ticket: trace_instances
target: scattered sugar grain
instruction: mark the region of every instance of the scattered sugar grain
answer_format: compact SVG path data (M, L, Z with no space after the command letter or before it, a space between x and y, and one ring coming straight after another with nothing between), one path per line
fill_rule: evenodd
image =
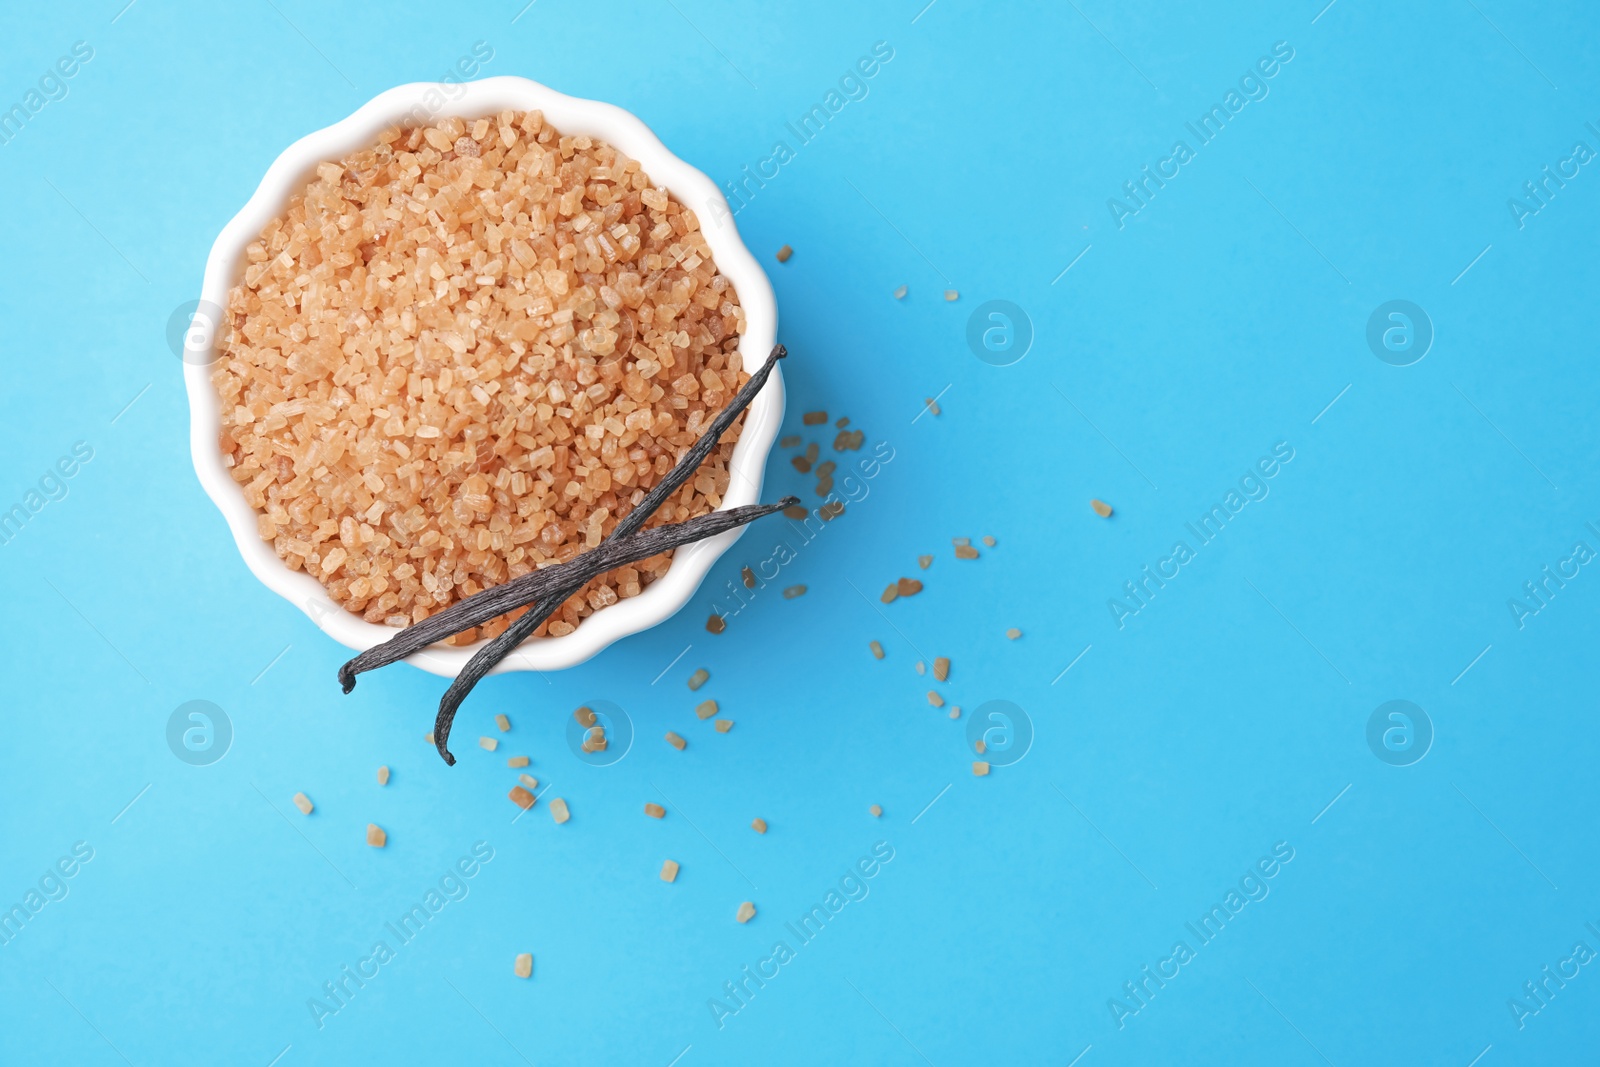
M741 923L747 923L756 915L756 909L753 903L746 901L740 905L736 914L737 921Z
M303 792L297 792L292 799L294 804L302 814L307 815L311 814L314 809L312 802Z
M573 712L575 720L581 725L585 727L589 727L594 726L597 721L597 717L593 710L586 706L581 706Z
M695 710L699 719L704 720L710 718L716 714L718 710L718 703L714 700L706 700L697 706Z
M1006 637L1011 640L1016 640L1022 636L1022 632L1019 628L1008 628L1005 634Z
M756 833L765 834L768 828L768 823L763 819L758 817L752 820L751 827Z
M555 798L550 803L550 808L554 821L559 824L564 823L570 819L570 814L567 803L563 798Z
M985 761L973 761L972 766L974 776L988 776L990 769L990 764Z
M661 805L650 802L644 803L644 812L649 816L656 819L664 818L665 810Z
M510 790L508 795L510 800L523 810L531 809L535 805L536 800L533 794L521 785L516 785Z
M696 670L689 678L687 684L692 691L698 690L709 678L709 672L703 668Z
M958 300L959 295L958 291L953 289L949 289L944 291L944 297L946 301L951 302Z
M808 426L819 425L823 424L827 422L827 411L819 410L804 413L802 420L803 424Z
M982 542L989 547L994 547L997 543L996 539L992 536L986 535L982 538Z
M684 738L672 731L668 731L665 735L665 740L680 752L686 748L686 742Z
M935 691L930 690L927 694L928 701L933 707L938 708L945 706L945 702L942 696Z
M893 295L896 300L902 300L907 295L908 287L904 285L902 285L895 289Z
M366 832L366 841L369 846L380 848L385 847L387 838L384 830L375 824L368 824Z
M674 883L679 871L680 866L675 860L667 859L663 863L660 873L661 880L668 883Z
M881 817L883 810L881 806L877 804L874 804L869 807L869 813L874 817Z
M718 732L725 733L729 732L735 723L731 720L721 719L717 719L714 723L714 727Z
M496 714L495 719L498 728L503 732L509 732L511 728L510 722L507 716L503 714Z
M948 657L936 657L933 666L933 671L935 679L942 682L948 680L950 665L950 661Z
M529 757L525 756L515 756L507 758L507 767L516 768L527 767L531 762Z
M955 555L957 559L969 560L978 559L980 554L976 548L969 545L960 545L955 548Z
M520 978L526 979L531 977L533 965L533 958L531 954L523 953L516 956L514 962L514 975Z
M480 747L488 751L494 751L498 748L499 741L494 738L486 736L482 736L479 740Z
M377 772L377 779L379 786L386 786L390 778L390 770L388 766L384 765L379 768Z
M880 660L884 659L885 653L883 648L880 642L872 639L869 643L869 648L872 654L876 659Z
M783 596L787 599L793 599L804 595L807 590L807 586L803 584L787 587L783 591Z
M706 626L707 631L713 634L720 634L726 630L726 622L720 615L712 614L708 619Z
M1108 504L1098 499L1091 499L1091 506L1095 513L1103 518L1108 518L1112 516L1113 512L1113 508Z
M922 591L924 585L919 580L902 577L897 581L897 591L899 596L906 597L914 596Z
M786 244L777 251L776 256L777 260L781 263L786 262L790 259L793 253L793 248Z

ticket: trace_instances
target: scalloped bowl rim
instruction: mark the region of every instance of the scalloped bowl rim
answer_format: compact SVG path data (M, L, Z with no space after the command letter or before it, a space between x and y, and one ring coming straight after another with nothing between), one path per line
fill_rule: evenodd
M565 135L588 135L605 141L639 163L653 181L695 211L717 267L730 280L747 315L739 350L747 373L759 367L776 341L776 302L769 280L741 241L722 193L708 177L673 154L638 117L612 104L568 96L527 78L501 76L462 83L411 83L385 91L341 121L299 139L276 158L246 205L220 232L206 263L200 307L225 307L228 292L242 274L246 247L312 177L316 165L374 143L379 133L405 119L427 121L446 116L476 119L506 110L542 110L547 120ZM289 568L257 533L257 514L224 466L220 446L220 400L211 382L210 340L199 317L183 356L193 462L202 487L224 516L245 564L264 585L299 608L324 632L352 650L363 651L395 636L399 628L369 623L337 604L314 577ZM496 668L496 673L511 670L558 670L584 662L616 641L664 621L687 604L714 563L743 533L740 529L677 550L667 573L640 593L593 612L570 635L529 639ZM766 463L783 417L784 388L779 368L750 404L730 465L730 483L721 509L758 502ZM454 677L486 641L459 648L430 647L405 661L442 677Z

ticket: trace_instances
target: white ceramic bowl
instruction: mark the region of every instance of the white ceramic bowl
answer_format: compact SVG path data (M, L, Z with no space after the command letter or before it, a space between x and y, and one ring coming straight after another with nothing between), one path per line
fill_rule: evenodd
M256 531L256 514L222 463L219 400L211 381L214 320L243 271L246 247L312 178L316 166L371 144L386 127L452 116L473 119L506 110L542 110L548 121L565 134L591 136L605 141L639 162L651 178L696 212L718 268L734 286L748 323L739 348L747 372L754 372L764 361L776 339L776 305L770 282L739 238L721 191L706 176L671 153L639 118L607 103L571 97L520 77L496 77L461 84L415 83L385 91L344 120L296 141L275 160L247 205L223 228L208 257L200 303L184 342L185 379L191 414L191 446L194 465L203 487L224 516L247 566L266 586L303 610L324 632L351 649L365 650L396 635L397 628L369 623L338 605L312 576L289 569ZM676 550L668 573L635 597L624 599L587 617L572 634L528 640L496 670L557 670L584 662L615 641L665 620L688 602L714 562L736 541L738 530ZM783 418L784 388L777 370L747 409L743 430L732 457L730 482L723 509L759 502L765 464ZM461 648L430 648L407 661L441 676L454 677L484 642Z

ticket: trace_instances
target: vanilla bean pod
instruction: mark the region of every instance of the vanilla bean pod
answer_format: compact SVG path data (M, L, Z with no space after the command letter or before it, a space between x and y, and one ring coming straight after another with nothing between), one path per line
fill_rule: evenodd
M798 498L790 497L777 504L751 505L713 512L678 523L654 527L620 540L611 540L566 562L541 569L528 576L534 580L521 585L522 600L511 599L495 608L494 616L529 603L559 594L563 599L602 573L732 530L796 502ZM437 621L441 616L433 616L406 629L419 650L455 632L452 623Z
M472 689L582 587L574 583L537 603L475 654L453 680L441 700L433 733L436 749L449 766L456 760L447 745L457 711ZM698 467L710 453L717 440L759 390L778 359L785 357L786 351L782 345L776 345L763 365L715 419L709 428L664 480L612 531L611 538L625 537L635 531ZM789 497L787 502L798 503L797 498Z
M337 672L344 693L352 692L358 674L396 662L440 640L456 634L534 600L537 596L525 594L530 583L552 568L544 568L475 594L405 629L400 634L351 658ZM636 532L699 468L723 434L764 385L777 361L788 354L782 344L775 346L762 366L750 377L674 467L611 532L606 543L625 538ZM564 591L553 603L540 603L511 624L525 638L572 594ZM529 625L521 621L534 616L539 618Z

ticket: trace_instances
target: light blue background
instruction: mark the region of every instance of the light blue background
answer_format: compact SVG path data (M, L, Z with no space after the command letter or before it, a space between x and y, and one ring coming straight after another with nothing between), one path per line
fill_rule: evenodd
M0 1061L9 1064L792 1064L1555 1063L1591 1058L1600 1032L1600 967L1587 966L1519 1031L1506 1001L1600 926L1593 642L1600 581L1587 567L1519 630L1506 602L1599 524L1594 320L1600 177L1591 163L1519 230L1506 201L1600 125L1595 12L1579 2L980 4L962 0L740 6L714 0L361 6L261 0L225 5L116 1L10 9L0 36L0 98L7 107L79 39L95 56L0 153L6 212L0 507L10 507L78 440L95 456L0 554L7 741L0 776L0 901L9 906L80 839L96 855L0 954ZM758 160L878 40L895 58L737 217L778 291L791 414L824 407L895 450L867 496L784 571L805 597L766 592L719 637L702 628L713 595L776 535L760 526L729 553L681 615L564 674L492 678L465 707L451 770L424 743L443 681L401 666L341 697L333 675L346 653L251 578L191 471L180 366L163 339L169 313L197 293L208 246L282 148L398 82L439 78L479 40L495 50L483 74L518 74L634 110L679 154L722 182ZM319 1032L305 1004L480 839L494 861ZM1106 604L1279 441L1295 459L1121 631ZM1119 1030L1107 1005L1278 842L1296 850L1271 887ZM1106 205L1281 40L1295 58L1120 231ZM707 1005L880 840L895 858L721 1030ZM1037 731L1026 759L975 779L961 723L928 707L914 661L951 656L951 702L1015 701ZM581 766L563 740L572 708L602 698L629 710L639 740L614 767ZM1421 363L1396 369L1367 349L1367 316L1391 298L1425 307L1437 336ZM1037 334L1025 360L995 369L967 349L967 317L989 298L1023 306ZM167 716L191 698L226 708L236 735L221 763L191 768L166 748ZM1367 748L1367 716L1391 698L1424 707L1437 736L1423 761L1397 769ZM575 813L562 827L540 806L513 824L504 755L519 752ZM875 592L902 573L926 580L921 596L882 608ZM767 498L812 486L775 453ZM472 747L499 711L515 723L498 754ZM738 725L720 736L691 711L707 695ZM976 563L953 560L951 537L999 539ZM389 829L387 850L362 843L367 821ZM531 982L510 974L520 951L536 956ZM675 886L656 878L665 857L684 865Z

